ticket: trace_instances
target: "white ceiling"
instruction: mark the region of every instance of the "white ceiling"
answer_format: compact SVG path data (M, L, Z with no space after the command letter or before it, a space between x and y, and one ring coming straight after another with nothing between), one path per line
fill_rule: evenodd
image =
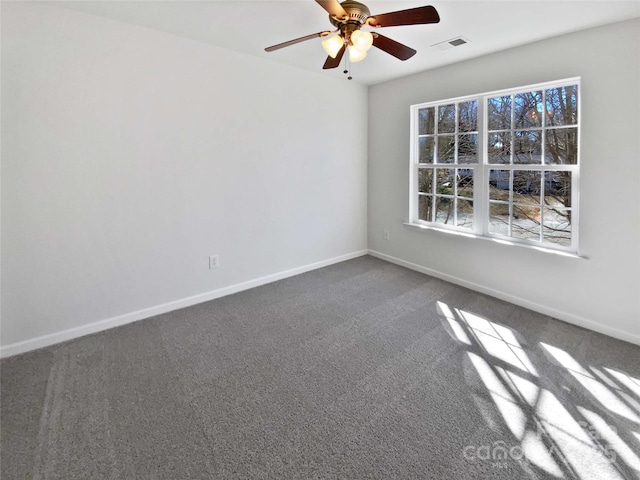
M438 10L442 21L438 24L382 28L381 33L419 51L415 56L403 62L375 48L371 49L367 58L352 67L353 81L369 85L558 35L640 16L640 0L559 1L555 0L471 1L444 0L402 1L363 0L373 15L431 4ZM269 53L264 51L265 47L316 32L333 29L324 10L314 0L235 0L167 1L149 0L113 1L89 0L50 2L61 6L170 33L330 76L343 77L343 68L323 71L322 66L326 57L318 38ZM471 43L443 51L431 46L459 36L465 37Z

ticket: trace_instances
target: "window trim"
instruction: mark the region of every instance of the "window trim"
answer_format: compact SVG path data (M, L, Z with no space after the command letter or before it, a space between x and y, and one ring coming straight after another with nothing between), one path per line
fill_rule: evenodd
M564 254L568 256L579 257L579 207L580 161L582 97L580 76L563 79L463 96L410 105L410 137L409 220L405 225L415 227L422 231L436 231L468 237L492 240L497 243L522 246L548 252ZM420 167L436 168L440 165L445 168L464 168L469 164L419 164L419 131L418 110L434 106L436 112L439 105L454 104L477 99L478 117L477 135L478 163L470 165L474 172L474 225L471 229L458 226L425 221L418 218L418 174ZM577 164L488 164L488 147L486 140L488 136L488 117L487 113L488 100L493 97L503 95L513 95L552 88L563 87L576 84L578 88L577 102L578 113L576 125L577 131ZM572 176L571 207L572 212L571 227L571 245L567 246L511 237L495 233L490 233L488 215L490 190L483 184L488 183L490 170L570 171ZM482 188L475 188L475 185L482 185ZM543 125L541 131L548 130Z
M454 230L441 228L437 226L422 224L418 224L410 222L403 222L404 227L419 233L432 234L466 238L483 241L491 243L503 245L509 247L523 248L529 250L536 250L548 254L552 254L564 257L572 258L589 259L589 257L575 252L548 248L542 245L532 245L518 242L508 238L503 239L499 238L488 237L469 232L465 232L461 230Z

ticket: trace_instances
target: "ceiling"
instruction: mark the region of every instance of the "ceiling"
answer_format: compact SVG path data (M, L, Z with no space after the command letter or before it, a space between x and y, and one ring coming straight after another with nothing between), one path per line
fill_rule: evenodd
M556 0L472 1L445 0L403 1L363 0L373 15L431 4L439 11L441 21L437 24L381 28L381 33L417 50L415 57L403 62L375 48L371 49L366 59L352 66L353 81L370 85L520 45L570 32L640 16L640 0L560 1ZM310 34L333 29L326 13L314 0L236 0L232 1L214 0L187 1L141 0L111 1L89 0L50 2L64 7L170 33L329 76L344 77L343 68L322 71L322 66L326 57L318 38L269 53L264 51L265 47ZM460 36L470 43L445 50L432 46Z

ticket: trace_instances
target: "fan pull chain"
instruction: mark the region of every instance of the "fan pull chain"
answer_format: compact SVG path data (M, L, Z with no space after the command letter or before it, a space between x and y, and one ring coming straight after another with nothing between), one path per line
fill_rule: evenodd
M345 70L342 72L345 74L349 74L350 63L347 56L345 55L344 59L345 65ZM348 80L352 80L352 76L350 74L347 78ZM349 62L349 66L348 63L348 61Z

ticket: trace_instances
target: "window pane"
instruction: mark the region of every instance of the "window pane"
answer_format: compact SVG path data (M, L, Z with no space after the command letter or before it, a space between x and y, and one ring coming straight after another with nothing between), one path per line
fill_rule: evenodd
M432 220L432 195L419 195L418 199L419 205L418 212L420 220L431 222Z
M436 171L436 193L443 195L453 195L453 178L454 180L455 169L451 168L437 168Z
M457 210L457 225L466 228L473 228L473 201L457 198L456 200Z
M511 96L501 96L488 99L488 126L489 130L505 130L511 128Z
M519 203L540 205L540 192L541 172L537 171L519 170L515 170L513 177L513 201Z
M436 217L435 222L445 224L453 224L454 222L453 205L454 207L454 199L445 197L435 196L436 202Z
M446 136L441 135L437 137L438 141L437 156L436 163L453 163L455 159L455 136L452 135Z
M555 243L567 247L571 246L571 235L572 231L571 224L571 210L563 209L544 209L544 219L542 232L543 234L543 241Z
M418 115L419 119L419 135L430 134L434 134L434 108L432 107L425 108L419 109Z
M458 163L462 164L466 164L477 163L477 134L466 134L458 136Z
M544 204L553 207L571 208L571 172L559 171L561 172L545 172L545 193Z
M543 109L542 102L542 91L534 91L532 92L522 93L514 96L514 128L520 129L537 127L541 127L541 113Z
M577 125L578 107L577 97L578 93L577 85L549 89L545 91L546 99L546 120L547 126Z
M553 129L546 130L546 146L545 163L552 164L577 164L578 142L577 127L569 127L571 128Z
M418 169L418 191L422 193L433 193L433 169Z
M461 102L458 106L459 126L458 130L461 132L466 132L477 131L477 106L478 108L477 100L473 100L466 102Z
M497 170L491 169L489 172L489 198L492 200L496 200L509 201L510 197L510 171L506 170Z
M488 135L488 161L492 164L507 164L511 163L510 157L511 149L511 132L504 132L502 133L494 133Z
M450 105L443 105L438 107L438 133L455 133L455 104Z
M542 135L541 131L535 130L530 130L528 131L518 131L514 132L514 164L520 163L523 164L541 164L542 142Z
M446 225L461 231L473 230L529 243L544 244L560 249L576 247L571 224L573 212L578 212L578 205L572 205L572 193L576 197L573 183L578 173L578 123L579 85L552 87L547 85L536 87L522 87L518 93L508 90L474 98L455 99L418 107L414 112L412 130L414 134L417 176L411 186L414 197L412 202L418 202L413 220ZM475 218L474 208L476 199L482 199L483 216ZM486 114L486 119L477 117L480 109ZM481 184L474 183L477 178L482 178Z
M419 163L433 163L434 151L434 137L420 137L419 140Z
M457 169L457 175L456 173L457 183L457 195L464 197L473 198L474 193L473 188L473 175L474 173L472 169Z
M538 241L540 240L540 213L541 209L538 207L526 207L514 205L513 207L512 224L512 232L511 236L515 238L526 239Z
M509 232L509 205L505 203L490 202L489 209L489 233L498 234L508 236Z

